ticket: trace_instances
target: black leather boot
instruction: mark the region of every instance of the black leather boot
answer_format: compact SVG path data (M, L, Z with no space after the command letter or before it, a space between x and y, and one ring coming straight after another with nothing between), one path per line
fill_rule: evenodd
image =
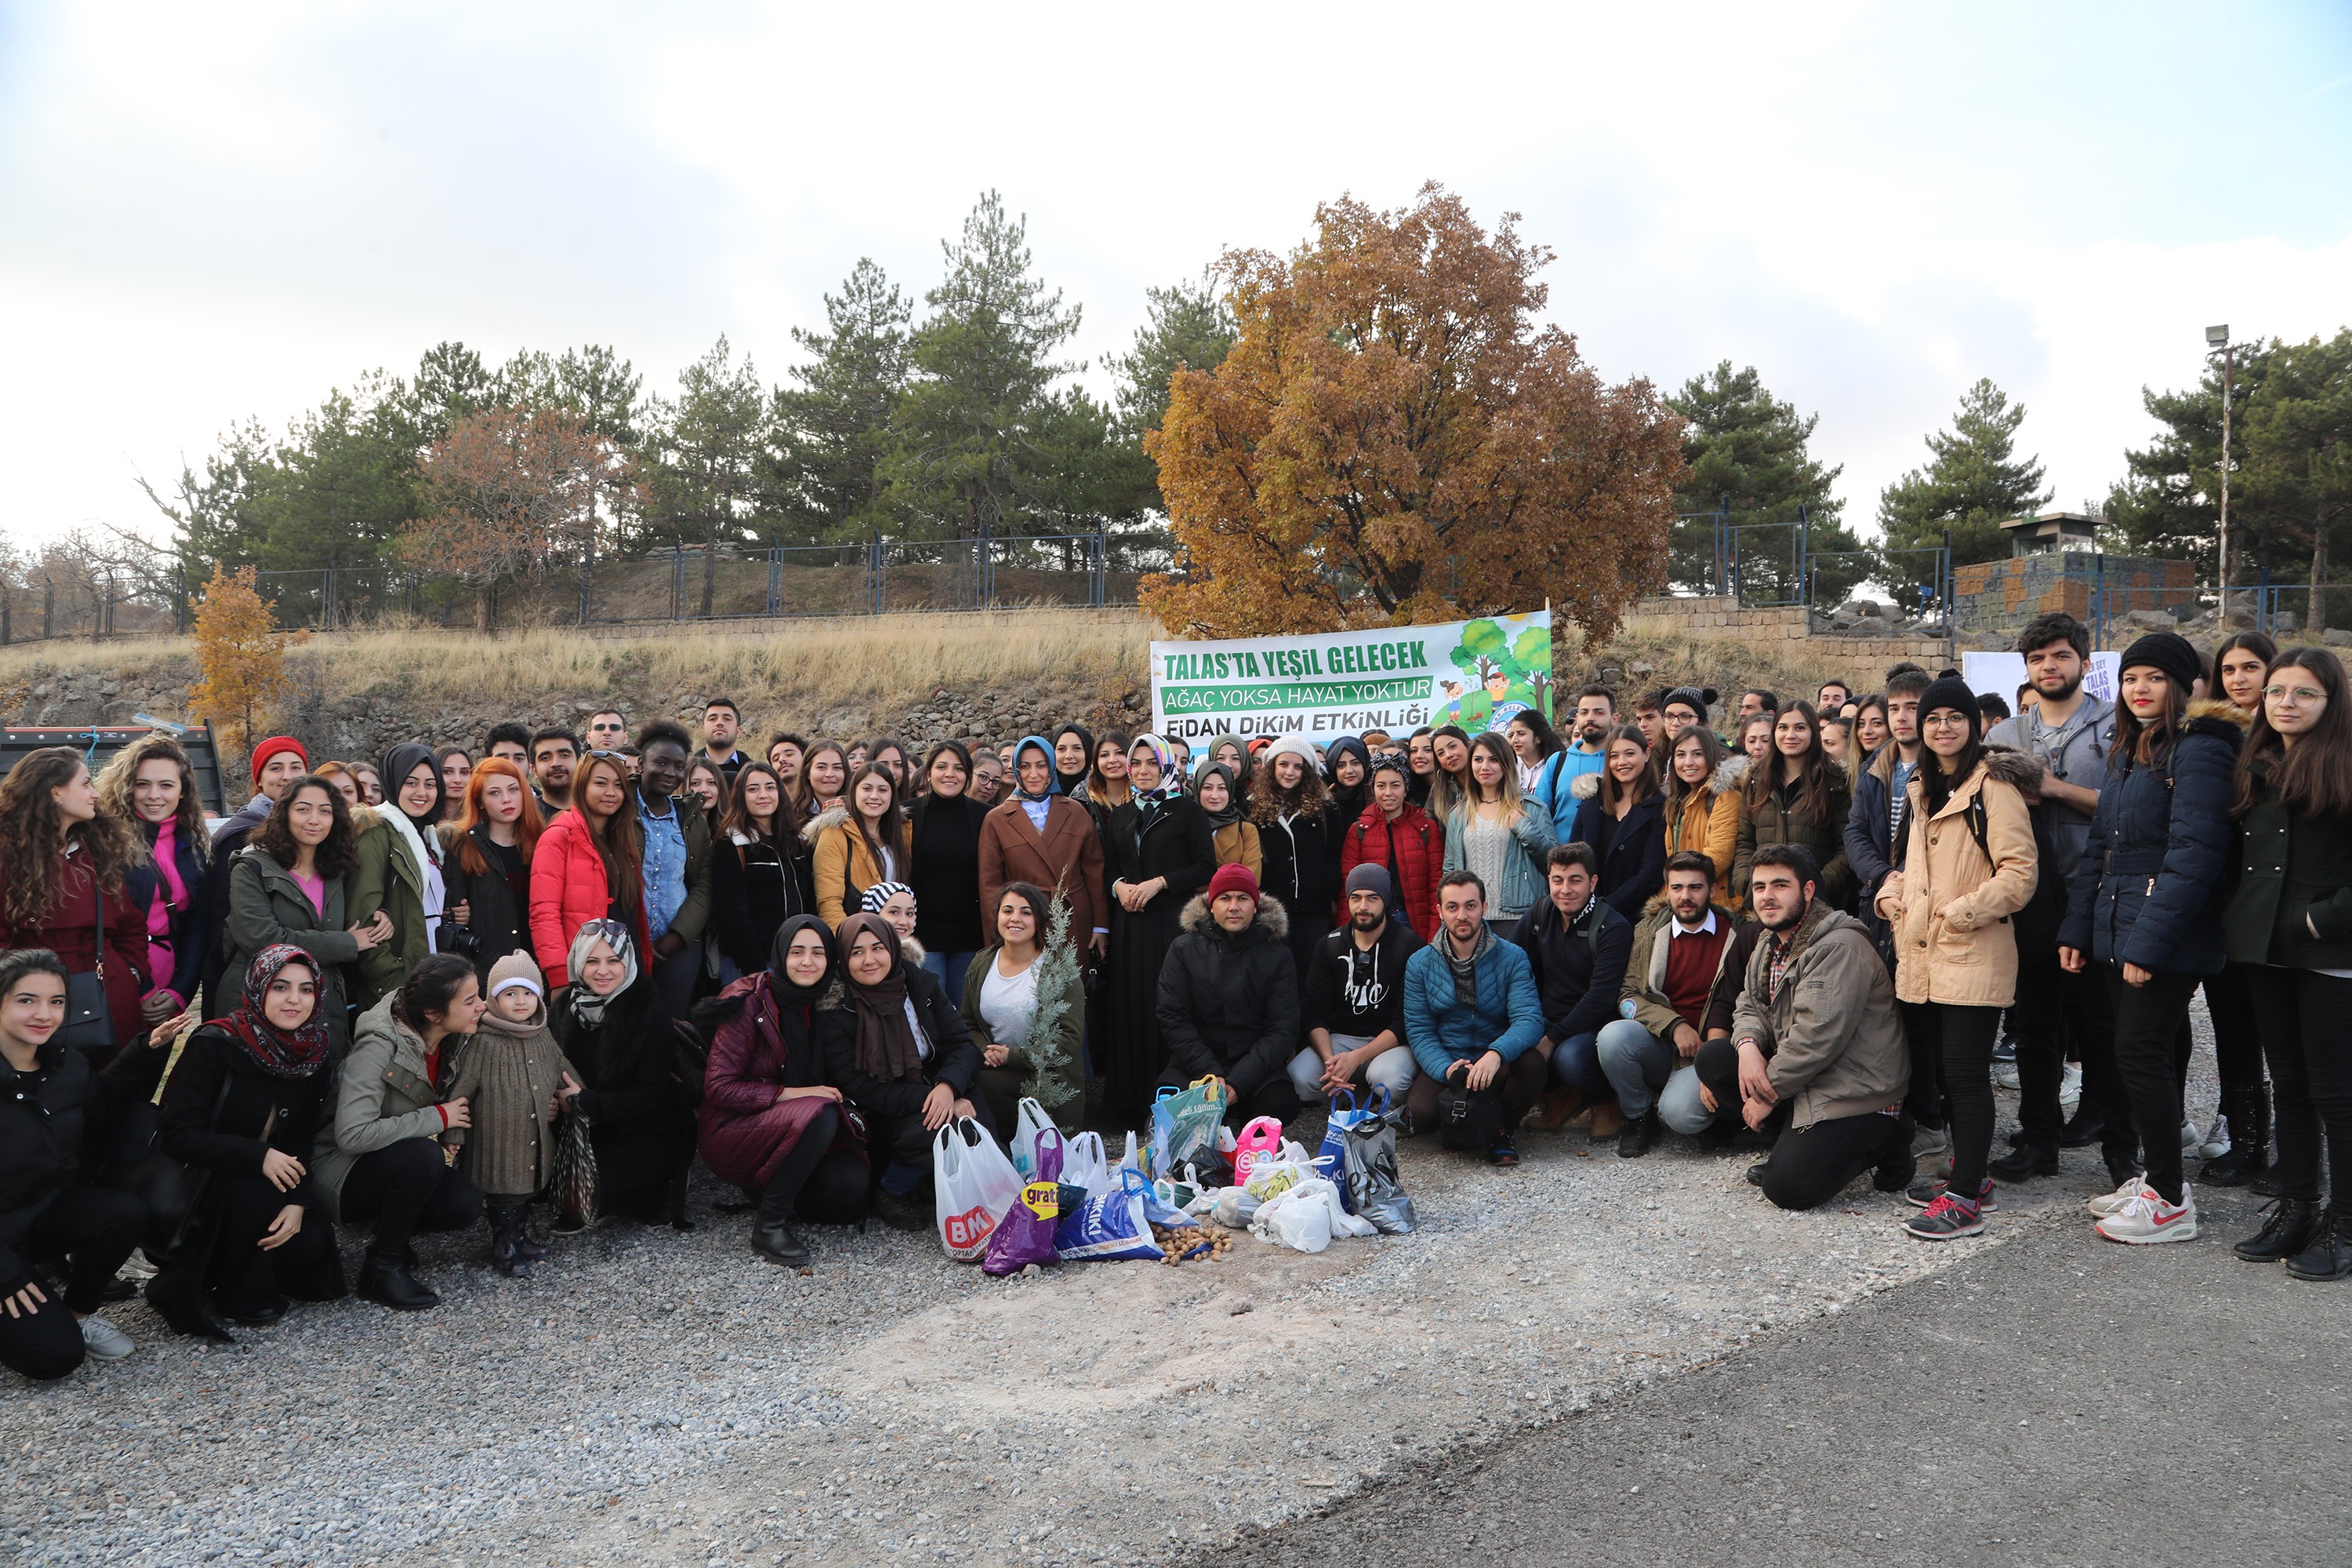
M2231 1139L2230 1149L2204 1164L2198 1178L2200 1184L2232 1187L2249 1184L2268 1167L2269 1096L2266 1084L2259 1084L2226 1094L2221 1108Z
M809 1267L813 1261L813 1254L788 1218L764 1222L755 1226L751 1240L752 1249L769 1262L784 1267L797 1268Z
M529 1209L527 1205L518 1210L518 1226L515 1239L515 1249L517 1258L530 1264L543 1261L551 1256L547 1247L532 1238L529 1229Z
M2105 1117L2087 1104L2081 1104L2074 1116L2062 1129L2059 1143L2062 1149L2085 1148L2101 1142L2105 1131Z
M411 1275L399 1256L383 1254L371 1248L363 1259L356 1294L397 1310L413 1311L428 1310L439 1305L439 1296L421 1284Z
M488 1211L487 1218L491 1231L491 1264L496 1272L506 1278L529 1277L530 1264L518 1251L517 1239L521 1230L521 1209L500 1205Z
M2327 1220L2316 1202L2282 1198L2267 1205L2268 1218L2261 1229L2252 1237L2237 1243L2232 1250L2239 1258L2251 1262L2268 1263L2282 1261L2305 1252L2319 1237Z
M2284 1270L2294 1279L2317 1282L2335 1282L2352 1279L2352 1210L2341 1209L2324 1224L2304 1253L2285 1259Z
M2038 1175L2054 1175L2059 1170L2059 1154L2056 1149L2038 1146L2030 1142L2021 1142L2010 1153L1989 1163L1987 1171L1995 1180L2006 1184L2020 1184Z

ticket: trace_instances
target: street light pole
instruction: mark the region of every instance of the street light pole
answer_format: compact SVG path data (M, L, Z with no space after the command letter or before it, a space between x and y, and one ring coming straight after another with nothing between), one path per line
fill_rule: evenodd
M2229 574L2229 502L2233 364L2233 350L2227 323L2207 328L2206 336L2210 348L2220 347L2224 358L2224 395L2222 410L2220 479L2217 583L2219 605L2223 630L2228 629L2227 592Z

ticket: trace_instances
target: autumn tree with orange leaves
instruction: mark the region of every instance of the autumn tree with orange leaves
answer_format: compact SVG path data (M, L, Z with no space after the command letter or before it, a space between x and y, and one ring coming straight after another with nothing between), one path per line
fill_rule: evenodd
M456 576L478 586L477 628L488 630L491 595L499 583L579 561L593 542L600 498L625 497L636 486L635 467L618 443L564 408L497 406L457 419L427 453L419 473L421 491L433 510L430 515L409 524L401 540L401 557L413 569Z
M1674 489L1683 474L1682 424L1644 379L1610 387L1580 358L1573 337L1533 321L1548 294L1533 279L1552 253L1519 239L1513 213L1489 236L1459 199L1433 183L1407 211L1378 212L1349 197L1318 208L1318 235L1286 260L1262 251L1231 251L1219 263L1241 335L1214 371L1177 370L1162 429L1147 437L1184 570L1146 580L1142 603L1167 627L1184 636L1223 637L1458 619L1550 605L1596 640L1612 635L1627 601L1663 586Z

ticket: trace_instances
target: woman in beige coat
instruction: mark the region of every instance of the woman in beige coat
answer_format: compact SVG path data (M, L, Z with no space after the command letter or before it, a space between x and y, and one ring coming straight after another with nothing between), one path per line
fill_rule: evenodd
M1925 1239L1948 1239L1980 1232L1992 1185L1985 1171L1994 1122L1989 1063L2003 1011L2014 1002L2018 957L2011 915L2028 904L2037 882L2037 855L2026 802L2002 758L1983 752L1975 695L1963 680L1950 677L1932 683L1919 703L1924 763L1909 782L1903 856L1876 895L1876 910L1893 925L1897 959L1895 988L1914 1060L1909 1110L1924 1125L1948 1128L1953 1158L1948 1180L1923 1182L1908 1194L1923 1210L1906 1228ZM1935 1103L1939 1065L1944 1103Z

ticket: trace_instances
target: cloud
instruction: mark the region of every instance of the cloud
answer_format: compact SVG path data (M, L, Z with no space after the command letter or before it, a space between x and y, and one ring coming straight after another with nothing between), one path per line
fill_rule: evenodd
M1977 375L1990 375L2032 410L2022 434L2067 505L2103 492L2146 427L2138 388L2192 380L2207 321L2229 320L2242 338L2333 331L2352 268L2352 95L2333 90L2352 58L2352 24L2319 5L2217 17L2189 7L1984 8L1959 15L1853 3L1803 7L1234 6L1148 13L1061 5L992 12L961 7L270 6L20 13L0 35L0 324L13 374L0 386L0 437L13 461L12 535L140 516L130 472L164 473L247 415L278 426L334 385L458 337L495 360L520 347L611 342L659 389L723 331L773 379L827 290L867 254L919 294L980 190L1027 215L1039 271L1087 310L1079 353L1116 352L1142 320L1144 287L1189 276L1227 246L1288 249L1307 233L1315 203L1343 192L1396 205L1433 177L1556 250L1551 312L1605 374L1676 384L1722 358L1759 365L1772 390L1822 416L1815 442L1859 523Z

